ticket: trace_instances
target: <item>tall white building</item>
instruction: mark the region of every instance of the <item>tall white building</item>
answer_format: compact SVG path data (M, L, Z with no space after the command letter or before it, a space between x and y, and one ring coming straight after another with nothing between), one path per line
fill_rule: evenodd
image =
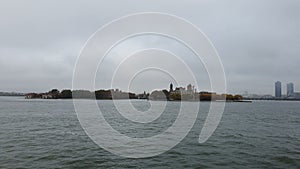
M281 98L282 97L282 93L281 82L279 81L278 80L275 84L275 97L277 98Z
M291 97L294 96L294 84L292 83L288 83L287 86L287 97Z

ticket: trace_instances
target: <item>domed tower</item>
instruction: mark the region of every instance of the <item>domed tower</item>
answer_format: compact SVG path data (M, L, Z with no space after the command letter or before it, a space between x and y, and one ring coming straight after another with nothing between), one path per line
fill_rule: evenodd
M171 82L169 92L173 92L173 84Z

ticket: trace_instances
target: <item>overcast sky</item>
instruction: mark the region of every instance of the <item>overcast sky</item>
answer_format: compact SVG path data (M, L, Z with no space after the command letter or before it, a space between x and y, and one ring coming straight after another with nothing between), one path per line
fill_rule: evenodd
M274 82L278 80L282 81L284 89L287 82L294 82L296 90L300 91L299 65L300 61L300 0L222 0L196 0L192 1L156 0L147 1L133 0L105 1L77 0L50 0L46 1L34 0L19 1L11 0L0 0L0 91L11 91L28 92L33 91L40 92L56 88L60 89L72 87L72 75L77 56L88 38L99 28L110 21L129 14L140 12L161 12L173 14L188 20L197 26L205 33L215 46L223 63L226 75L228 91L234 93L241 93L245 92L263 94L274 94ZM132 90L139 92L144 88L149 91L153 88L167 88L170 81L166 75L157 75L153 72L137 78L136 83L132 85ZM163 39L148 37L129 40L123 45L136 45L142 47L150 47L154 44L169 48L173 45L170 41L167 46ZM107 86L104 79L101 75L96 81L99 88ZM206 74L199 70L200 77L204 79L199 78L200 83L205 80ZM107 57L107 64L114 64L115 57ZM208 89L205 85L199 85L199 89ZM180 54L179 45L175 43L176 50ZM166 76L163 80L156 80L160 76ZM198 62L194 67L203 67ZM154 82L152 86L144 81ZM184 60L186 52L181 52ZM105 66L100 66L105 73Z

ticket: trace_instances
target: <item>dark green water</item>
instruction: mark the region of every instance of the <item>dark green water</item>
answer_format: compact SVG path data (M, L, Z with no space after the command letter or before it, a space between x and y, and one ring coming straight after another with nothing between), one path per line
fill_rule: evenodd
M173 149L161 155L155 157L142 159L127 159L112 154L98 147L85 133L80 125L73 107L72 100L27 100L15 97L0 97L0 168L300 168L300 102L277 102L265 101L249 103L228 103L219 126L211 138L205 144L198 144L198 138L210 103L201 103L201 110L197 120L192 130L184 140ZM107 111L105 115L114 126L119 126L123 133L133 137L136 131L141 132L146 131L145 137L160 132L154 128L152 132L147 129L137 125L122 126L122 121L118 115L110 118L110 112L114 111L111 101L99 101L99 105L104 107ZM164 130L174 121L173 117L166 115L156 122L165 122L161 124L154 124ZM134 105L138 108L140 103L144 108L144 103L136 101ZM175 108L177 103L173 103L166 108Z

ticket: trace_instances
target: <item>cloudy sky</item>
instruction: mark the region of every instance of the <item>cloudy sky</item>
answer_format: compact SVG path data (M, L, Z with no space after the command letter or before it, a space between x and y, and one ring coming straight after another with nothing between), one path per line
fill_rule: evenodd
M28 92L33 91L40 92L56 88L60 89L72 87L72 76L77 57L81 49L89 37L102 26L110 21L129 14L141 12L161 12L176 15L190 21L202 30L212 42L217 50L223 63L226 75L228 91L234 93L241 93L245 92L263 94L273 94L274 82L278 80L282 81L284 86L289 82L295 82L296 90L300 91L299 65L300 61L300 0L226 0L222 1L214 0L187 0L180 2L172 0L160 0L144 1L136 0L104 1L80 0L76 1L70 0L50 0L46 1L32 0L23 1L9 0L0 0L0 91L11 91ZM123 44L123 48L147 48L152 47L169 48L173 47L176 52L181 54L182 60L188 60L187 52L181 51L179 45L166 39L148 36L129 40ZM172 80L165 74L154 72L146 73L133 81L132 90L139 92L143 89L150 90L154 88L164 88ZM108 88L104 77L109 68L108 64L117 65L115 54L122 55L122 46L118 46L107 58L105 66L100 66L102 74L97 75L96 83L99 88ZM198 88L209 90L205 84L206 76L201 64L195 63L191 69L199 67L199 82L204 85ZM146 83L150 81L155 83Z

